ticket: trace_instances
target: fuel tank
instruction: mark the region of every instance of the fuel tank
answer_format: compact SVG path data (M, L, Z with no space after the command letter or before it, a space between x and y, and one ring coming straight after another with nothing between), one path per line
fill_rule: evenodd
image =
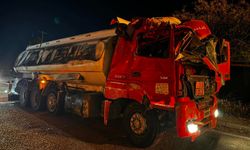
M75 114L84 118L100 117L98 116L100 116L102 112L101 111L102 101L103 103L104 98L102 93L84 92L80 90L70 90L66 96L65 97L65 101L64 106L66 111Z

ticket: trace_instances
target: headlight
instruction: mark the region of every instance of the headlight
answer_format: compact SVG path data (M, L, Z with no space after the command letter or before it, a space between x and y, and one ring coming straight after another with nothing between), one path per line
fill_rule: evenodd
M217 108L214 112L214 116L216 119L219 115L219 112Z
M194 133L198 131L198 125L191 123L187 125L188 131L190 133Z

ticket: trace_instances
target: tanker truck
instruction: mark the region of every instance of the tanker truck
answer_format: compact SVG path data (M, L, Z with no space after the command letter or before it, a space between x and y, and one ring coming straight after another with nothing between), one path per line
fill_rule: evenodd
M216 127L217 119L219 114L216 94L226 81L230 79L230 45L228 41L220 39L213 35L206 23L201 20L190 20L183 22L173 17L155 17L153 18L135 18L130 21L119 18L112 20L112 24L116 24L116 28L98 31L51 41L28 46L18 57L13 68L19 75L13 90L19 96L20 106L25 107L30 106L34 111L45 110L53 114L59 114L63 112L70 112L85 118L103 118L103 122L106 126L111 119L122 118L124 128L130 141L137 146L144 147L151 145L167 123L173 122L176 127L176 134L181 138L190 138L192 142L202 133L208 129Z

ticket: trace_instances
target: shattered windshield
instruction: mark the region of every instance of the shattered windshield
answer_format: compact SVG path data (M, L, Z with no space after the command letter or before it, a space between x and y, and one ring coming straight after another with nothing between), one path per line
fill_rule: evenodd
M214 65L215 68L217 68L217 57L216 50L217 38L213 36L210 36L204 39L200 40L199 38L192 30L188 29L177 29L175 33L175 52L176 60L181 60L185 61L187 60L195 63L199 63L203 62L203 58L206 57L208 58L210 62Z

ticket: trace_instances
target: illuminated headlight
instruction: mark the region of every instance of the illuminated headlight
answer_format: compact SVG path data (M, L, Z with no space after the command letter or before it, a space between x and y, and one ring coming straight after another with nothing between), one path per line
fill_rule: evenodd
M190 133L194 133L198 131L198 125L191 123L187 125L188 131Z
M214 112L214 116L216 119L219 115L219 112L217 108Z

